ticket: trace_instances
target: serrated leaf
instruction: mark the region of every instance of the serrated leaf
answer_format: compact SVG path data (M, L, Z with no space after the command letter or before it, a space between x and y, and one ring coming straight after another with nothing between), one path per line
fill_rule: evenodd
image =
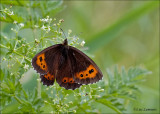
M28 100L28 95L25 90L22 90L24 95L25 99Z
M114 106L111 102L105 99L100 99L95 101L98 102L110 108L116 112L120 114L121 113L122 113L119 109Z

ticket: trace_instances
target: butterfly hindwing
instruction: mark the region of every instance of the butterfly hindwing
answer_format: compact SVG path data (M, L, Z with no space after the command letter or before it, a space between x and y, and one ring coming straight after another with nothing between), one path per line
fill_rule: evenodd
M79 50L75 48L70 46L69 49L69 54L72 66L72 68L74 73L74 77L73 77L75 82L82 84L88 84L97 82L102 79L102 75L103 77L102 73L96 64L85 54Z
M48 72L47 74L42 74L40 75L41 81L42 83L43 81L43 85L45 85L49 86L54 84L55 79L55 75L52 74Z

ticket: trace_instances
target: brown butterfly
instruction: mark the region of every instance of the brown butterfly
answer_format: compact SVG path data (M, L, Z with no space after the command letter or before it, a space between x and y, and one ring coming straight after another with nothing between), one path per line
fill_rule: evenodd
M39 73L40 73L41 82L43 82L43 85L48 85L46 86L53 85L55 80L55 79L60 86L65 88L66 89L71 89L73 90L80 87L82 84L86 84L86 85L91 83L91 84L96 82L102 79L102 75L103 76L101 71L95 63L85 54L79 50L73 47L68 45L68 42L66 38L62 44L57 44L49 47L45 49L36 55L35 56L32 60L32 64L35 70Z

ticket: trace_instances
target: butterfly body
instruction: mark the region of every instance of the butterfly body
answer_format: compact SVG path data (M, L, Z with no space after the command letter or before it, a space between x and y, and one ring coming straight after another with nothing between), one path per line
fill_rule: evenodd
M35 70L39 73L40 73L40 77L43 84L49 86L49 85L53 85L56 78L56 81L60 86L65 88L66 89L71 89L73 90L80 87L83 84L87 84L94 83L102 79L102 73L98 67L89 57L79 50L73 47L68 45L68 42L66 38L62 44L57 44L49 47L45 49L36 55L35 56L32 60L32 64Z

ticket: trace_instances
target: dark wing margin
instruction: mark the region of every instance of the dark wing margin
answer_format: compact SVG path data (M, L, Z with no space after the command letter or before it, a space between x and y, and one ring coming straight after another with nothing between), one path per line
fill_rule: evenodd
M102 79L103 75L100 69L99 68L92 59L91 59L85 54L81 51L73 47L69 46L69 57L71 58L70 61L71 59L71 64L74 74L73 78L75 82L82 84L90 84L95 83Z

